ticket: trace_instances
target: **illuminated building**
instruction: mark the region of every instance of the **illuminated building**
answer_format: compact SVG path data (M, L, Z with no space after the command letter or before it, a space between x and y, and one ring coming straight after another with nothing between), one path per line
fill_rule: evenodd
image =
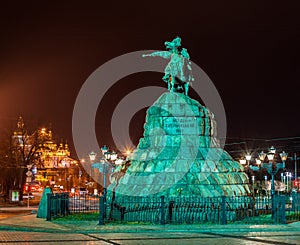
M32 164L32 171L34 175L31 181L37 181L43 183L43 185L59 185L69 189L73 185L78 183L80 169L79 171L78 161L70 157L70 151L67 143L63 143L57 144L54 139L52 131L45 128L38 129L34 133L29 135L25 129L23 118L20 116L17 123L17 127L12 136L14 142L19 149L24 148L23 158L30 157L30 164ZM32 155L28 155L32 152Z

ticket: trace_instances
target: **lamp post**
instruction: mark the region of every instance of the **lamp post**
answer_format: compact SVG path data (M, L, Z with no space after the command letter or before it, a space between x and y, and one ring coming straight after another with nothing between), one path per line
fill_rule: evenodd
M260 189L262 189L262 172L263 171L259 171L259 177ZM261 170L261 160L256 158L255 161L256 159L256 163L259 169L260 170Z
M288 158L294 161L294 180L296 181L298 177L297 174L297 160L300 160L300 159L299 155L298 158L296 153L295 152L293 157L290 157Z
M111 171L115 166L115 162L117 159L117 153L113 151L114 152L109 152L109 149L105 144L102 148L101 146L102 157L100 158L100 162L92 164L93 169L94 168L96 168L100 171L99 172L103 173L103 195L104 196L100 197L100 202L104 202L101 204L100 203L100 207L102 211L100 212L104 219L105 218L106 218L106 205L107 185L107 174L112 172Z
M262 169L263 168L267 170L268 172L272 177L271 191L271 195L274 195L275 191L275 182L274 177L279 170L285 168L285 162L287 158L287 153L283 152L279 154L282 161L282 163L275 163L275 156L276 150L273 146L270 148L268 153L264 153L262 150L258 155L259 158L256 159L256 165L258 166L252 166L250 163L252 157L250 153L247 153L244 158L240 159L239 162L246 167L247 170L251 169L253 171L258 171ZM267 159L267 163L263 162ZM260 177L260 181L262 181L261 176Z
M247 153L244 158L243 158L239 160L240 164L244 166L248 174L250 174L250 170L248 169L252 169L252 165L251 167L250 162L252 157L250 153ZM253 175L251 176L252 182L252 193L254 196L254 188L255 176Z
M106 197L107 189L107 173L109 173L110 168L115 166L114 162L117 160L117 153L113 151L114 152L109 152L107 147L105 146L101 148L103 155L104 153L104 158L101 159L101 162L103 166L103 193L104 197Z
M113 151L114 152L109 152L109 149L105 144L102 148L101 146L102 158L100 159L100 163L94 163L92 167L94 168L98 168L101 173L102 171L103 175L103 196L106 196L107 182L107 174L111 172L111 171L115 166L115 162L117 159L117 153Z
M265 157L268 161L268 163L262 163L262 167L266 169L271 176L272 177L271 188L271 195L274 195L275 193L275 179L274 177L279 170L285 168L285 162L287 158L287 153L283 152L279 154L282 161L282 163L275 163L275 156L276 150L273 146L268 150L270 151L266 154L262 151L260 154L260 158L262 161L265 160Z
M92 169L92 165L96 158L97 154L98 153L96 153L93 151L89 153L89 157L91 162L91 165L89 169L90 169L89 178L91 181Z
M275 209L274 201L275 189L275 176L279 170L284 169L285 167L285 162L287 158L287 153L283 152L279 154L282 161L282 163L276 163L275 160L275 156L276 150L273 146L268 150L270 151L266 154L262 151L259 155L262 162L266 159L267 161L266 163L262 163L262 168L265 168L271 176L271 189L272 209L272 217L274 217Z
M243 165L248 171L250 164L251 158L251 154L249 153L248 153L244 156L246 157L241 158L239 161L241 165Z
M287 172L285 173L286 181L286 191L289 192L290 190L292 175L292 173L291 172Z
M254 196L254 191L255 193L254 188L255 176L254 175L250 176L252 177L252 192Z

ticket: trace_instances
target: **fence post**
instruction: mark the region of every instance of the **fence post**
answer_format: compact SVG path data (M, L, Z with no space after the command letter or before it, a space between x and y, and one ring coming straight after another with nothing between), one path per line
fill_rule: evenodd
M221 196L221 224L224 225L227 223L226 216L226 196Z
M61 206L60 204L61 209L61 213L59 213L63 216L65 216L65 193L62 193L61 196L61 204L60 202Z
M46 219L47 221L51 221L51 199L52 195L53 194L49 193L47 195L47 212Z
M66 210L66 215L69 215L70 214L69 203L69 193L66 193L66 208L65 206Z
M168 219L169 223L172 223L173 217L173 213L174 205L175 201L170 201L168 209L168 213L169 221Z
M64 216L68 215L68 211L69 211L68 209L69 195L68 193L62 193L62 197L61 208L62 209L61 214Z
M104 196L100 196L99 209L99 221L98 225L104 225L104 212L105 208L104 204L105 204L104 200Z
M296 193L294 192L292 192L292 211L294 211L295 213L296 209L296 204L295 206L296 198Z
M120 209L121 215L121 221L124 221L125 215L125 207L121 207Z
M161 225L165 225L165 205L164 196L161 196L161 208L160 206L161 210L161 216L160 223Z
M286 224L286 204L285 206L286 201L286 197L287 196L283 195L281 197L281 222L282 224Z
M51 207L52 205L51 209L53 210L52 214L54 215L52 216L57 216L58 212L57 203L58 205L58 194L53 194L51 197Z

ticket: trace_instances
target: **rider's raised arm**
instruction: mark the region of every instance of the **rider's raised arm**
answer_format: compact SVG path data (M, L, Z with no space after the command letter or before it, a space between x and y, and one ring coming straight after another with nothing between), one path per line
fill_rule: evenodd
M158 57L156 56L161 57L167 59L169 59L171 57L171 53L168 51L157 51L155 52L154 52L150 54L143 54L142 57Z

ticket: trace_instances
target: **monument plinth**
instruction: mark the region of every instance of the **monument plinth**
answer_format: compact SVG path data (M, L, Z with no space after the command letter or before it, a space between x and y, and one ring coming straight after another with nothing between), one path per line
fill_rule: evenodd
M137 147L130 158L131 164L124 176L116 182L112 183L109 189L114 191L116 195L140 196L159 195L163 195L168 197L185 196L200 196L205 197L228 196L244 196L250 193L248 185L249 180L242 167L238 162L234 161L230 155L220 147L217 138L216 122L212 113L206 108L196 101L181 93L171 92L166 92L160 96L157 100L147 111L143 138L141 138Z

